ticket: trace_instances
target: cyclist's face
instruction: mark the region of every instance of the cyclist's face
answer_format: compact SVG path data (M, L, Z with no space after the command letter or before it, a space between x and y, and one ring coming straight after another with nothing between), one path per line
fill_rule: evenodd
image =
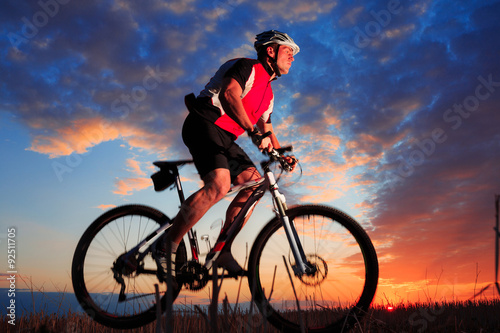
M291 47L285 46L282 45L279 49L278 52L277 64L279 69L280 69L281 74L287 74L289 71L293 61L294 61L293 53L293 49Z

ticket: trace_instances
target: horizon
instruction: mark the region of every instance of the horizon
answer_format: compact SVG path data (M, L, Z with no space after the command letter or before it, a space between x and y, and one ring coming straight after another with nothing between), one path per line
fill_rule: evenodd
M155 207L171 218L177 213L178 200L174 191L154 192L150 177L155 171L152 161L191 158L179 133L187 112L182 99L191 92L199 93L222 63L236 57L256 58L253 43L256 34L272 28L288 33L300 47L289 73L272 83L275 100L272 124L282 145L292 144L303 169L302 177L289 179L282 187L290 204L315 203L336 207L354 217L366 229L377 251L380 269L379 287L374 302L418 301L425 298L466 300L495 280L495 195L500 193L500 135L498 130L500 97L499 32L500 1L466 2L377 0L327 3L297 1L219 1L214 3L152 0L140 4L127 0L86 1L50 0L26 3L9 0L1 5L0 147L3 157L0 167L0 208L2 223L0 234L0 288L9 287L9 273L29 280L48 291L72 290L70 272L74 248L87 227L109 208L134 203ZM256 235L272 215L268 196L259 205L232 247L241 265ZM228 201L223 199L195 226L199 237L206 234L214 245ZM198 189L201 182L193 166L180 169L186 195ZM244 134L237 142L257 163L262 157ZM15 264L11 268L7 255L9 239L15 240ZM497 297L490 287L484 297ZM206 244L200 241L201 250L206 252ZM13 227L15 236L8 236Z
M87 315L77 300L72 291L48 291L32 290L25 288L16 291L21 295L16 296L16 318L29 315L42 313L46 315L55 314L63 315L77 312ZM387 300L372 303L370 308L383 308L390 312L396 308L412 306L430 307L437 304L442 305L450 304L487 303L491 301L498 301L498 298L492 298L477 296L467 300L435 300L430 297L426 300L417 302L408 302L404 301L394 302L387 302ZM198 306L202 309L207 310L211 300L207 298L200 302L198 299L190 297L181 293L174 303L174 311L188 311L197 312L194 306ZM0 288L0 314L5 315L8 313L7 308L9 298L5 292L7 288ZM249 299L238 301L238 308L248 311L250 306L254 303ZM219 295L218 309L223 307L222 300L225 296ZM228 304L234 305L237 303L229 301Z

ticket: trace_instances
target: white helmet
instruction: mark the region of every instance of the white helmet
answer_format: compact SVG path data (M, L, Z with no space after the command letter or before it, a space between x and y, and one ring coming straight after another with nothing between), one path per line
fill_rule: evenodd
M285 45L291 47L293 51L294 57L300 50L299 46L285 33L280 32L275 30L270 30L261 33L256 36L256 40L254 44L254 47L258 53L261 47L266 45L275 43L281 45Z

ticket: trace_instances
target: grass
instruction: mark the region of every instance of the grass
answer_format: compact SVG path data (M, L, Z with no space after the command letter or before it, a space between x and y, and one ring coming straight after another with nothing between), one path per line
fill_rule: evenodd
M207 309L203 310L198 305L189 305L185 303L182 310L171 311L171 316L166 321L166 314L162 315L162 325L157 321L140 328L132 330L122 330L106 328L91 319L87 314L70 310L63 314L60 305L57 314L47 313L44 309L16 317L15 326L9 323L9 317L3 315L0 320L0 332L69 333L122 333L154 333L167 332L171 333L202 332L214 333L239 332L272 333L279 331L269 324L254 306L245 311L234 304L230 304L226 295L220 304L219 292L222 281L214 274L211 302ZM491 299L479 297L486 288L477 293L474 288L474 297L467 301L441 302L433 302L427 290L427 302L417 303L400 303L388 308L389 301L386 305L373 305L352 332L369 333L448 333L500 333L500 299ZM31 291L33 306L35 310L35 300L33 290L40 292L44 295L46 302L53 302L53 299L45 295L41 289L33 286L32 280L21 279ZM59 291L61 301L65 298L66 291ZM216 321L211 320L215 317Z
M474 302L470 301L446 303L424 303L399 305L394 307L393 311L388 311L386 307L373 307L363 322L361 332L396 332L400 333L405 332L411 333L416 332L437 332L441 333L448 332L466 333L473 332L483 333L492 332L500 332L500 300L484 300Z
M359 326L352 332L395 332L399 333L444 332L475 332L488 333L500 332L500 300L484 300L474 302L470 301L449 303L417 304L401 304L389 312L386 307L378 306L371 308ZM0 332L52 332L57 333L66 332L70 333L103 332L132 332L128 330L113 330L105 327L95 322L85 314L71 311L62 315L48 314L41 312L16 318L16 326L8 325L8 318L4 316L0 322ZM267 323L258 312L253 312L224 310L224 307L231 307L224 302L217 317L217 332L278 332ZM200 308L194 308L174 312L172 332L210 332L216 325L210 325L207 315ZM133 332L156 332L156 321Z

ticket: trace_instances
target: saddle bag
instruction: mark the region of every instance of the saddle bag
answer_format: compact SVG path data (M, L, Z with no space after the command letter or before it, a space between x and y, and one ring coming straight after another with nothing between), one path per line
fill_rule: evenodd
M163 191L174 184L176 179L176 175L174 174L173 170L166 168L165 168L155 173L151 176L154 186L154 190L157 192Z

